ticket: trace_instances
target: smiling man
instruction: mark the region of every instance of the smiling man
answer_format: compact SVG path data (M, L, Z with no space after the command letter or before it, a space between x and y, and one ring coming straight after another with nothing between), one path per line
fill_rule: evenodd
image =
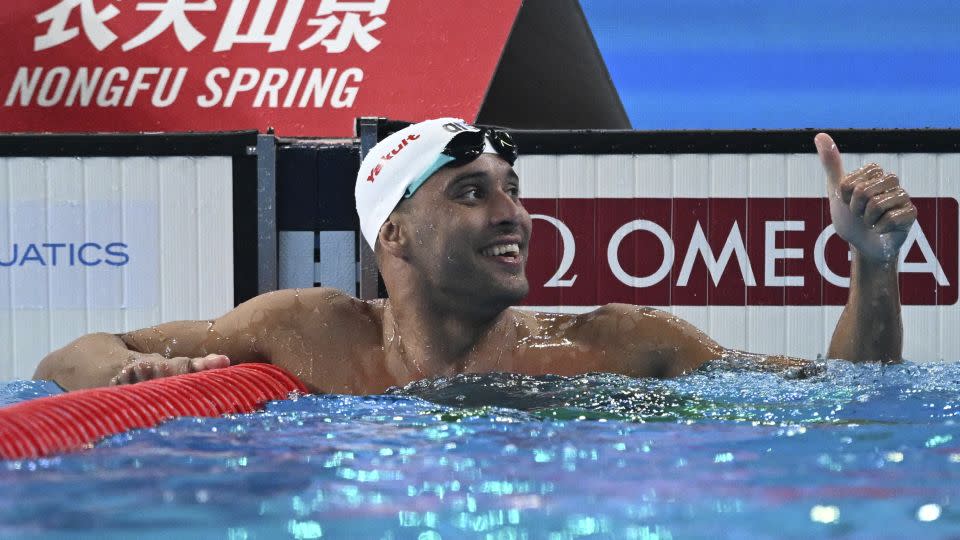
M513 168L518 153L508 133L473 127L458 119L444 118L411 125L380 142L364 159L356 183L357 210L364 239L373 247L390 298L365 302L331 289L283 290L256 297L214 321L180 321L118 335L91 333L50 354L38 367L35 378L52 379L67 389L121 384L247 362L271 362L297 375L315 392L373 394L420 379L469 372L505 372L570 375L592 372L614 372L636 377L669 377L687 373L711 359L726 358L760 369L807 369L807 361L727 350L693 326L663 311L615 303L580 316L537 313L512 308L529 292L525 272L532 220L520 201L520 180ZM916 218L916 210L895 176L872 164L845 176L838 150L828 135L820 134L814 140L826 172L832 219L838 234L850 243L853 259L849 300L835 331L827 356L855 361L900 361L902 343L897 266L899 249Z

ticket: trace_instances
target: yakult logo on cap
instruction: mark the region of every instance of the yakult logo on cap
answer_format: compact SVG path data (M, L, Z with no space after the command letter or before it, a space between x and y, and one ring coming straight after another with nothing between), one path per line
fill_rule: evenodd
M392 149L386 154L381 157L381 161L372 169L366 180L369 182L374 182L377 176L383 169L384 162L390 160L395 156L396 156L412 141L419 139L421 135L415 134L411 134L400 142L396 148Z

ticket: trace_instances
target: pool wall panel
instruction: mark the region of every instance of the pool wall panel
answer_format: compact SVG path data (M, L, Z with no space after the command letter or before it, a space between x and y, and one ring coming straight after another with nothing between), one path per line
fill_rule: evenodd
M359 167L359 144L348 140L326 141L281 141L276 150L276 216L278 235L278 271L280 288L323 286L338 289L350 294L359 296L359 269L364 262L370 263L372 252L359 234L358 218L354 209L354 183ZM377 274L372 274L368 284L372 297L377 293Z
M731 217L738 225L744 225L746 221L746 205L741 213L732 216L720 215L725 208L720 208L724 201L735 199L743 200L749 186L748 169L748 162L739 155L717 155L710 157L709 165L710 171L710 187L711 205L709 209L710 218L707 226L720 228L722 237L724 231L732 230ZM708 328L714 332L745 342L747 337L747 311L742 307L746 305L747 288L745 285L723 289L717 287L711 282L707 283L708 298L723 296L738 301L736 306L720 306L708 312Z
M160 163L157 159L148 157L133 157L122 160L123 181L122 188L125 199L129 201L141 200L152 201L159 200L161 181ZM160 255L161 238L162 230L158 233L140 212L123 212L123 236L144 246L145 252ZM150 277L125 270L122 276L124 287L124 305L133 302L148 290L155 290L158 282ZM147 327L162 319L160 302L153 302L152 305L133 310L129 309L124 310L124 328L130 329ZM160 260L158 256L151 264L158 265Z
M76 159L57 159L46 161L46 181L48 188L46 199L48 209L59 207L59 215L57 219L47 219L46 226L48 239L67 238L74 234L74 230L79 224L81 236L86 236L86 223L83 206L78 202L83 200L87 181L84 161ZM51 298L61 299L62 303L49 311L50 343L66 343L85 333L88 327L89 314L86 307L86 302L88 287L86 276L72 267L60 265L49 265L47 276ZM26 376L25 369L20 369L20 376ZM45 353L37 350L32 356ZM65 204L58 204L57 201L69 201ZM78 204L70 204L74 200Z
M517 163L524 198L533 213L552 216L569 225L576 244L576 258L565 278L577 277L576 286L544 287L545 281L561 263L564 248L559 234L542 217L534 220L535 240L547 243L532 253L531 265L549 265L550 271L533 271L540 281L531 283L533 299L550 299L530 307L563 312L583 312L611 300L608 290L620 291L613 300L660 307L697 325L726 347L772 354L786 354L811 358L824 354L843 307L833 300L846 291L811 272L812 242L829 223L829 214L817 208L826 193L825 177L816 153L716 154L618 154L524 155ZM636 211L643 215L644 207L670 198L668 229L676 245L668 293L636 288L631 293L603 273L611 272L594 244L609 242L613 219L622 219L623 204L606 201L632 198ZM955 207L960 194L960 153L844 153L844 168L849 171L872 161L897 174L914 199L926 199L923 232L939 258L946 257L955 267L958 223L943 210ZM748 252L763 251L764 231L749 229L770 221L803 222L802 229L775 233L774 249L803 249L802 259L787 255L774 261L772 270L777 278L803 279L803 286L750 287L727 276L739 272L735 255L723 270L723 286L715 284L700 256L684 286L678 284L679 272L695 222L700 221L716 258L733 222L742 219L741 229ZM954 298L930 276L930 286L912 286L913 303L903 307L906 358L918 361L960 359L960 314ZM765 263L751 265L756 281L764 281ZM944 269L955 281L957 268ZM633 263L644 257L635 253Z
M314 250L316 233L312 231L280 231L278 238L278 250L280 263L278 281L280 289L301 288L313 287L315 279L315 261Z
M903 154L895 156L887 155L865 154L857 165L875 161L883 167L896 172L903 180L907 190L926 196L938 196L941 180L937 165L938 156L929 154ZM924 316L903 316L904 332L906 336L925 336L925 339L910 340L912 353L916 358L934 359L947 357L948 351L944 346L939 320L944 314L945 309L939 309ZM931 288L926 295L931 302L937 301L937 288ZM932 233L929 239L934 244L943 239L937 233ZM960 351L954 350L954 359L960 359ZM949 196L957 197L956 191Z
M356 293L357 275L356 264L349 264L357 259L356 250L357 237L353 231L320 231L316 236L317 253L322 254L319 261L314 264L314 281L326 287L335 288L352 295Z
M195 233L198 260L195 272L199 291L190 317L211 318L221 316L234 306L233 224L233 197L230 158L214 158L194 159L196 170L195 187L197 195L197 229Z
M765 351L784 350L786 346L786 334L779 332L771 332L769 328L783 328L786 323L786 314L782 307L784 302L782 295L773 294L764 299L768 306L762 312L752 309L746 309L747 325L747 332L743 341L738 342L732 339L728 342L724 342L724 337L708 332L715 339L726 346L741 349L760 352ZM740 156L746 160L748 177L747 186L747 207L748 219L760 212L760 208L750 203L752 199L783 197L782 186L778 186L774 180L785 167L784 157L777 155ZM748 249L753 247L754 237L748 222L745 228L746 241ZM748 289L748 302L758 302L756 291ZM754 274L760 274L765 270L757 267ZM672 159L683 159L683 155L670 157ZM762 275L754 277L762 280Z
M953 306L951 308L938 311L940 341L940 345L938 358L960 359L960 310ZM957 197L957 193L960 189L960 155L939 155L936 164L938 173L936 177L938 181L937 188L938 197ZM951 242L951 238L941 238L938 244L938 249L944 243ZM958 244L958 239L954 238L952 241L955 248Z
M29 358L40 353L39 348L41 343L49 341L50 327L46 313L39 311L48 303L49 291L46 274L26 271L15 263L9 268L11 276L11 304L24 307L12 314L14 345L13 369L15 373L22 371ZM43 160L31 158L16 159L11 163L9 200L13 203L7 210L11 225L11 238L23 238L45 228L48 209L42 202L46 196L45 166Z
M785 330L783 350L793 352L799 356L813 358L825 351L822 336L830 336L839 313L836 306L804 306L803 310L789 309L784 310L784 318L778 322ZM821 164L816 156L792 154L778 157L786 171L785 180L787 197L784 208L785 215L790 217L814 213L802 203L795 202L795 198L817 198L824 197L826 184ZM822 280L817 276L804 275L805 279L811 280L813 287L806 294L818 302L822 302L823 294ZM821 231L826 225L826 220L822 213L817 212L806 219L813 222L814 231ZM801 300L797 298L801 293L793 288L787 288L785 292L784 303L788 305ZM793 260L787 259L784 265L785 274L790 275L801 274L800 269L792 269ZM769 328L763 331L763 317L755 317L758 321L758 332L769 332ZM837 313L828 314L832 310Z
M684 159L673 159L672 174L669 181L673 187L670 229L671 235L676 235L680 226L689 223L698 218L709 218L709 208L700 200L694 205L681 204L680 199L695 199L704 195L704 189L709 189L709 179L705 185L700 181L710 178L710 155L691 155ZM678 269L675 263L667 279L671 289L671 300L683 296L694 299L705 298L707 293L707 276L700 272L693 273L685 287L678 286ZM691 307L674 303L672 311L675 315L708 332L712 330L709 326L709 312ZM682 253L676 253L678 259Z
M44 355L89 332L120 333L170 320L215 318L234 306L233 176L230 156L155 157L0 157L0 262L10 262L14 244L18 244L20 262L0 267L0 379L29 378ZM86 251L86 258L68 249L41 247L44 243L80 246L94 242ZM23 263L25 246L32 244L39 247Z

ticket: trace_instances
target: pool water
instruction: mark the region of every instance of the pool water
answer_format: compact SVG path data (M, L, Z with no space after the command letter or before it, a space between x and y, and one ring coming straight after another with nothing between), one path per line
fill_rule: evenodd
M0 538L202 538L541 539L608 538L638 539L703 538L944 538L960 536L960 364L943 362L894 366L860 365L830 361L822 374L801 380L710 364L691 376L666 381L597 374L572 378L496 374L423 381L378 397L323 395L271 403L263 413L213 419L184 418L110 438L83 452L46 459L0 462ZM0 405L59 392L51 383L17 381L0 385Z

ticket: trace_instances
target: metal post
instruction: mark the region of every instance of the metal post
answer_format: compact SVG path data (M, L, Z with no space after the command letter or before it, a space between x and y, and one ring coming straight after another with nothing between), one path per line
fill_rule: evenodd
M257 135L256 153L257 157L257 181L258 281L258 294L276 290L278 286L278 256L276 206L276 139L273 134Z
M358 290L358 297L365 300L377 298L379 294L378 286L379 272L373 251L359 232L357 234L359 245ZM364 117L359 119L357 124L360 143L360 160L362 161L367 154L378 142L378 128L381 118Z

